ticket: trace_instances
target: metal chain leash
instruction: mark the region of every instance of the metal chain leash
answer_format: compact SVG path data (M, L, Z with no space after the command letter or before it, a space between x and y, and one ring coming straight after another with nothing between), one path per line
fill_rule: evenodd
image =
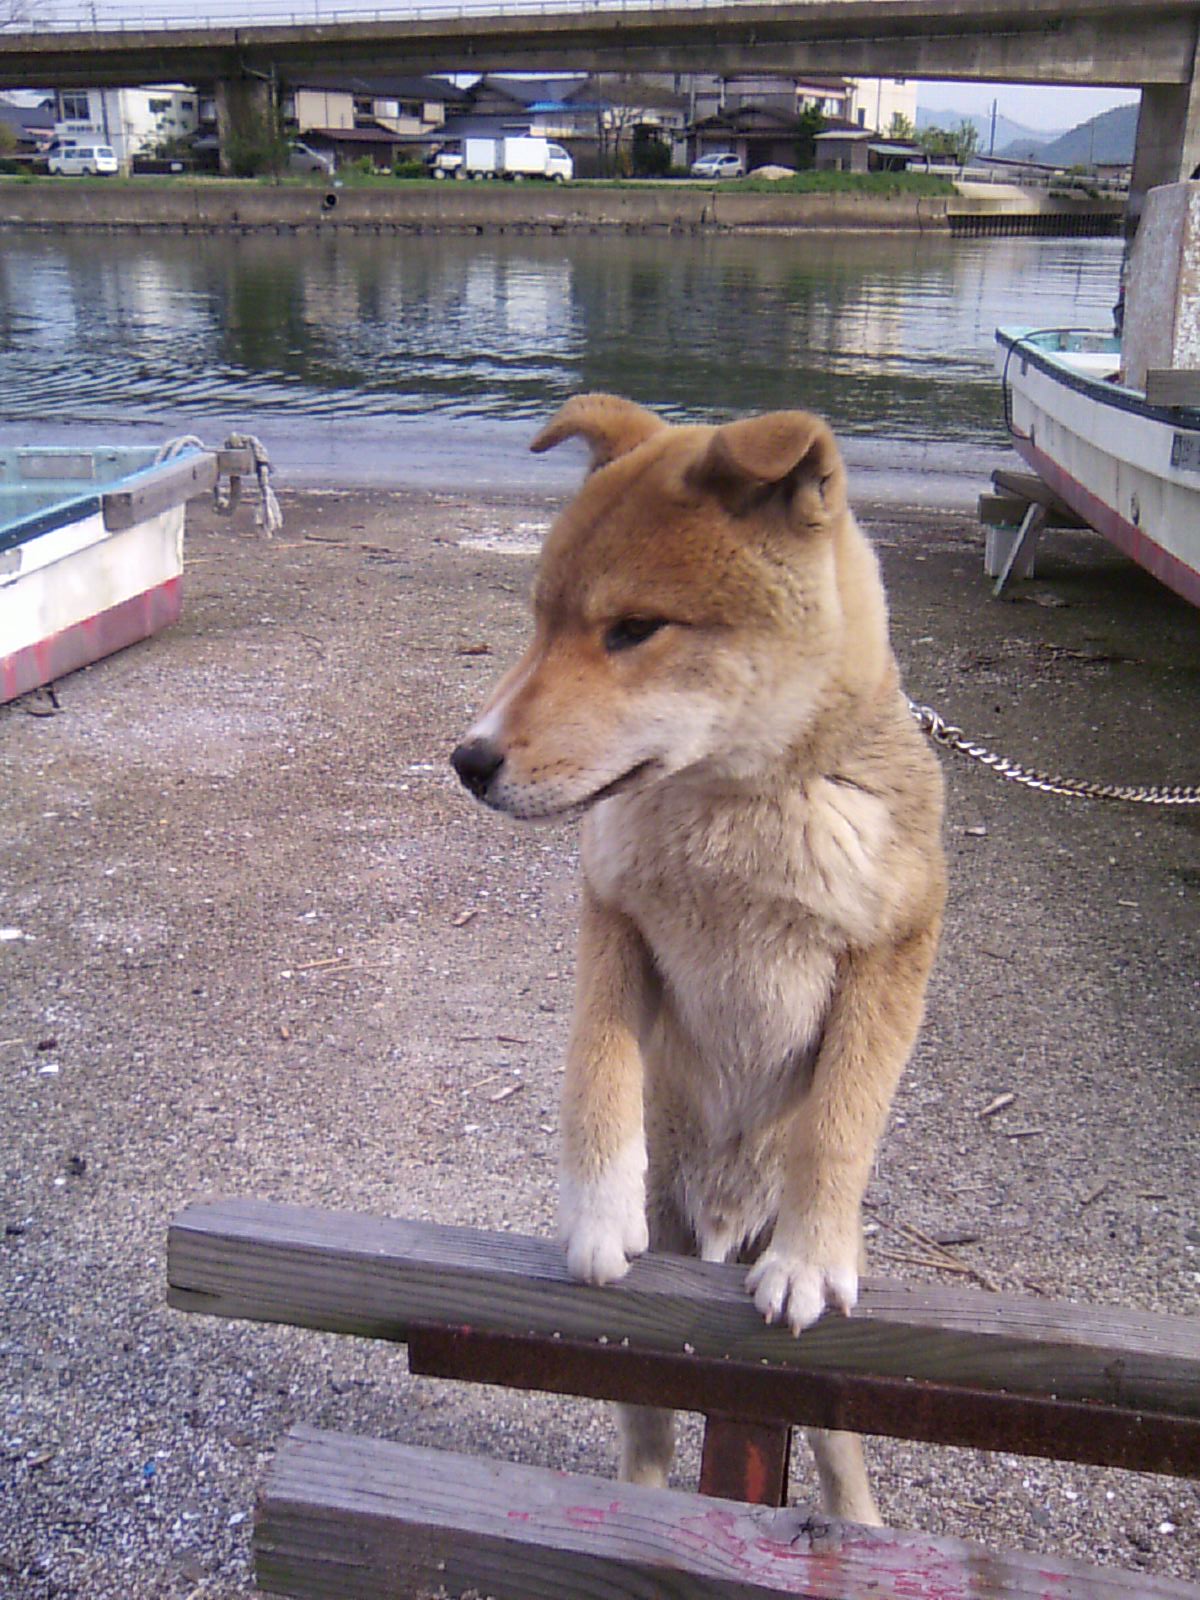
M947 723L937 710L908 700L909 709L922 731L941 747L953 750L989 767L999 776L1042 792L1073 798L1097 799L1170 806L1200 805L1200 788L1192 786L1136 786L1106 785L1048 775L1022 766L1005 758L966 738L961 729Z

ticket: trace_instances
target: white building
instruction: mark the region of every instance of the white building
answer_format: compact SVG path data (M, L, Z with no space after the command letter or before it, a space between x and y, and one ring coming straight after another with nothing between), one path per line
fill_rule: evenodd
M887 137L892 130L894 118L901 117L912 130L916 126L917 86L915 79L857 78L849 80L854 92L852 107L846 116L861 127Z
M64 90L57 92L57 117L54 129L55 138L64 142L85 143L89 141L111 145L123 170L128 171L134 155L152 152L162 144L194 131L198 123L199 97L196 90L178 84L135 88L99 88Z

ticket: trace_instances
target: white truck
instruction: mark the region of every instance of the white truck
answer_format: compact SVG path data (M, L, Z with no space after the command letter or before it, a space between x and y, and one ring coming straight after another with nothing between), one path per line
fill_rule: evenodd
M561 182L572 180L574 171L573 159L563 147L540 136L505 136L501 137L467 137L439 151L431 165L434 178L478 179L501 178L513 180L535 177Z

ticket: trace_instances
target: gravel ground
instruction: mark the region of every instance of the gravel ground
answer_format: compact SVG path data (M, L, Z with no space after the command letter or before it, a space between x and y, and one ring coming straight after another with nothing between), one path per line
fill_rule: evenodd
M604 1407L410 1379L402 1351L343 1338L184 1316L164 1307L166 1225L189 1199L235 1193L537 1233L552 1228L556 1086L571 993L576 847L571 827L511 825L469 805L447 771L447 750L524 632L531 556L548 503L340 492L286 499L287 530L270 545L246 524L190 514L185 619L172 631L60 683L57 709L39 695L0 711L0 926L20 933L0 943L0 1214L3 1260L0 1595L118 1600L246 1595L252 1499L281 1434L295 1421L608 1474L614 1437ZM1200 1294L1200 1222L1195 1214L1200 998L1195 949L1200 817L1063 801L1028 793L948 756L951 905L925 1031L897 1103L868 1202L877 1271L928 1279L896 1225L916 1225L1006 1290L1194 1314ZM989 603L974 525L893 507L863 517L880 543L909 690L1018 760L1112 781L1200 782L1200 618L1087 536L1057 535L1018 604ZM871 1448L884 1515L898 1524L1184 1577L1200 1572L1200 1505L1195 1484L877 1440ZM687 1429L678 1481L693 1481L697 1428ZM798 1451L796 1498L814 1493L806 1453Z

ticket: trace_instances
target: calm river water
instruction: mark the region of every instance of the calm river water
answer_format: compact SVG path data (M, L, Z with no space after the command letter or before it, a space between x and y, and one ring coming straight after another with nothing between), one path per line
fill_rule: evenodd
M679 419L719 420L765 407L803 406L824 412L843 435L850 462L863 474L957 475L977 490L979 465L1005 445L993 362L995 325L1108 325L1122 249L1119 240L951 239L942 235L818 234L704 239L664 237L65 237L7 234L0 245L0 441L85 442L194 431L212 441L235 427L261 434L287 481L556 490L578 471L577 463L531 462L523 450L536 422L579 388L615 389Z

